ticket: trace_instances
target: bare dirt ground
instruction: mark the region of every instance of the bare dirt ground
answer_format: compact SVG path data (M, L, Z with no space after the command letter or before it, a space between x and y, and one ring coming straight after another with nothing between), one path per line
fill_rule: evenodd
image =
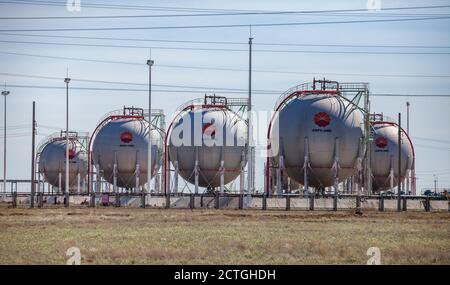
M365 254L369 247L380 247L382 264L450 264L450 212L433 213L417 212L387 213L365 212L361 217L350 212L264 211L213 210L113 209L8 209L4 207L0 209L0 264L66 264L66 249L76 246L81 250L81 264L365 264L370 257Z

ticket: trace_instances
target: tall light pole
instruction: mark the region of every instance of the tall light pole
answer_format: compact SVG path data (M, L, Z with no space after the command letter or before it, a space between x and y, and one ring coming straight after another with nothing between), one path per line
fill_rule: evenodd
M407 133L410 137L409 119L409 112L410 102L408 101L406 102L407 110Z
M398 186L397 206L397 210L400 211L401 211L401 195L402 189L401 184L401 163L402 159L401 146L401 136L402 132L401 123L401 113L398 113L398 179L397 184L398 182L397 188Z
M248 86L248 135L248 151L247 155L248 175L247 179L248 185L248 194L250 195L253 189L253 162L252 139L252 112L251 114L252 108L252 43L253 37L249 36L249 76L248 81L249 79Z
M65 206L68 207L69 205L69 147L69 96L69 83L71 79L67 77L63 80L66 84L66 152L65 156L66 160L65 171Z
M4 149L3 154L4 152L3 161L3 187L4 195L6 195L6 117L6 96L10 94L10 92L6 90L5 90L1 93L4 97Z
M154 63L154 61L150 59L148 61L147 59L147 64L149 67L149 74L148 91L149 89L148 98L148 117L149 129L148 150L147 176L148 186L148 190L150 194L151 190L151 181L152 167L151 169L152 156L151 151L152 153L151 142L151 83L152 85L151 78L151 69Z

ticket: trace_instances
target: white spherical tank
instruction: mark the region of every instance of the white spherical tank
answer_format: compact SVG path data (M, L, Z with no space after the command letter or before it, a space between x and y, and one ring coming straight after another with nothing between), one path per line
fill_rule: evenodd
M399 150L398 134L399 128L397 124L389 122L372 122L374 133L374 138L371 144L371 167L373 178L373 187L374 191L380 191L389 189L398 185L398 174ZM401 167L400 177L401 181L405 178L407 171L412 169L414 157L413 145L405 131L401 131ZM391 173L393 175L392 186L391 183Z
M221 161L223 161L224 173L224 185L235 179L240 173L241 163L243 160L245 166L245 158L247 135L247 126L244 120L235 113L225 108L213 107L204 108L200 107L182 113L177 120L173 122L173 126L169 136L169 154L172 164L178 163L179 174L188 182L195 184L195 179L194 170L196 166L195 162L198 161L199 177L199 186L202 187L212 188L220 186L220 177Z
M280 153L283 157L285 170L291 179L304 184L304 172L305 154L309 158L308 174L308 185L314 187L325 187L333 185L336 167L338 165L338 178L339 182L355 174L358 155L362 154L363 122L363 117L360 111L344 98L333 92L306 92L299 96L293 96L291 100L286 102L272 120L270 134L271 153L278 162Z
M136 174L139 175L139 187L147 182L148 151L149 127L148 122L143 119L137 118L119 118L111 120L101 127L95 136L92 147L92 157L94 165L98 165L100 169L100 175L107 181L112 184L114 183L114 165L116 164L117 187L131 188L136 187ZM161 134L154 128L152 128L151 140L152 162L152 178L161 163L162 153L161 138Z
M61 186L62 190L65 190L66 172L66 138L61 136L59 138L51 140L44 145L39 155L38 168L39 172L44 176L45 181L54 186L57 187ZM78 173L81 180L85 178L87 171L87 153L79 141L74 138L69 138L69 187L71 188L78 184Z

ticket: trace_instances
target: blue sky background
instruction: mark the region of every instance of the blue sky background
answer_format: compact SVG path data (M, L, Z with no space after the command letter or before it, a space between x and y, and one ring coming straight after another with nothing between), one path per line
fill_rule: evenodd
M221 41L242 42L242 45L197 44L90 40L0 35L0 72L60 77L60 81L0 75L0 82L12 85L36 85L65 87L63 80L68 66L70 77L97 80L147 83L147 68L145 64L150 49L66 46L8 43L2 41L27 41L152 46L152 56L155 61L153 76L154 84L162 84L211 87L207 91L220 87L247 89L247 72L169 68L163 65L193 66L222 68L247 69L249 55L245 52L225 51L163 50L155 47L193 47L247 49L249 28L240 28L161 30L81 31L73 32L23 32L27 34L180 40ZM253 58L254 70L296 71L300 74L253 73L253 89L283 91L300 83L312 81L313 76L348 82L370 82L371 93L418 94L450 94L450 54L377 54L273 53L255 51ZM450 52L450 19L396 22L268 27L253 27L254 50L261 49L315 51ZM418 190L433 186L433 174L438 174L439 186L450 188L450 97L374 97L372 99L372 110L395 118L402 111L406 122L406 100L411 102L411 134L416 150ZM450 8L384 12L359 13L355 16L343 15L268 15L205 17L57 20L0 20L0 30L18 29L159 26L238 24L357 20L401 18L409 14L450 16ZM5 3L0 0L0 17L116 15L139 15L187 13L148 10L98 9L83 7L84 3L109 3L113 4L200 8L284 11L351 9L365 9L365 0L343 1L185 1L177 0L155 1L96 1L81 1L81 12L68 12L64 6L33 5ZM37 103L38 141L55 130L38 126L61 128L65 125L65 89L22 88L8 87L12 94L8 98L8 149L8 178L29 179L31 147L30 127L32 100ZM71 90L70 124L72 129L91 132L102 115L124 105L147 106L147 92ZM177 106L191 99L203 96L205 90L197 89L197 93L179 93L153 92L153 107L164 109L169 118ZM448 48L362 48L261 46L257 43L337 44L366 45L413 45L444 46ZM8 52L143 63L136 65L90 62L11 55L1 52ZM450 5L450 1L384 1L381 7L392 7ZM270 110L280 94L259 94L255 90L254 110ZM136 88L144 89L147 87L78 82L73 80L71 87ZM256 187L263 187L262 158L257 157ZM441 75L444 77L393 77L367 76L368 74L381 75ZM327 73L349 73L362 75L327 75ZM3 129L1 130L0 150L3 150ZM1 98L1 118L3 127L3 98ZM380 17L389 13L400 15L394 17ZM153 87L157 90L170 88Z

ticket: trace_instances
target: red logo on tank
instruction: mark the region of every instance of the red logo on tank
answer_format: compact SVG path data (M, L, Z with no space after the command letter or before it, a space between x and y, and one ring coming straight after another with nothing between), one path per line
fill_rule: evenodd
M76 155L75 151L71 149L69 149L69 154L68 152L69 156L69 159L72 160ZM66 153L67 152L64 152L64 156Z
M215 126L211 123L206 123L205 125L204 123L202 130L203 134L212 137L210 138L214 138L215 134Z
M133 139L133 134L131 132L125 131L127 132L123 132L120 134L120 138L122 142L126 143L130 143Z
M327 113L323 112L319 112L314 115L314 120L315 124L319 126L320 127L325 127L329 125L331 121L331 119L329 115Z
M384 148L386 147L388 143L386 138L379 136L381 137L377 137L375 141L376 146L380 148Z

